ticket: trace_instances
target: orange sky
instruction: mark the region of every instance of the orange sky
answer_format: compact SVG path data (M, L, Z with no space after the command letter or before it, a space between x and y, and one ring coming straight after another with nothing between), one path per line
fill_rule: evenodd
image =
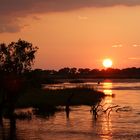
M63 67L78 67L99 68L99 69L103 68L102 64L102 60L108 57L113 60L113 68L139 67L140 61L140 6L120 6L116 5L116 6L87 7L83 7L59 11L54 11L54 10L47 12L30 12L30 14L23 15L16 15L16 23L10 20L8 25L4 23L8 22L5 17L2 24L0 21L0 25L3 25L0 30L0 41L9 43L11 41L16 41L20 38L31 42L39 47L34 67L36 68L49 69L59 69ZM16 12L12 15L14 19L14 17ZM23 9L22 13L26 12Z

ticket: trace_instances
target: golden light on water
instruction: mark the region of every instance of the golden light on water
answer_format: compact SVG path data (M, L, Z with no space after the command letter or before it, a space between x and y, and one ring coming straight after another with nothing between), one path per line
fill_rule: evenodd
M103 89L106 91L111 92L112 90L111 91L112 87L112 83L110 82L104 82L103 85Z
M111 139L110 131L111 133L112 131L112 117L107 118L105 113L104 116L102 118L102 132L108 135L102 136L102 140ZM109 107L112 103L112 97L111 97L113 93L112 92L112 83L109 81L105 82L103 82L103 90L104 88L103 92L107 95L111 95L110 96L106 96L103 102L103 104L105 109Z
M103 85L103 90L104 88L103 92L107 95L113 96L111 95L113 95L112 90L112 83L110 82L104 82ZM105 103L109 104L112 103L112 97L107 96L105 99Z
M112 90L108 89L102 91L107 95L111 95L112 97Z

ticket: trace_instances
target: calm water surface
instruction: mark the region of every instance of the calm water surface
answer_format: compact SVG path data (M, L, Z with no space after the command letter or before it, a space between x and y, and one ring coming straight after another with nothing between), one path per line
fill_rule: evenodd
M132 80L119 80L117 81L103 81L98 85L94 82L87 83L95 87L99 90L103 91L107 94L115 94L114 98L110 97L106 97L101 104L106 108L110 106L117 105L121 107L127 107L131 110L122 110L117 112L113 109L108 118L108 115L104 113L100 114L96 121L90 112L90 106L83 106L73 107L68 120L64 111L60 111L49 117L45 116L33 116L33 120L16 120L16 126L10 127L7 119L4 120L4 125L0 127L0 140L29 140L139 140L140 138L140 81ZM69 86L67 83L65 86Z

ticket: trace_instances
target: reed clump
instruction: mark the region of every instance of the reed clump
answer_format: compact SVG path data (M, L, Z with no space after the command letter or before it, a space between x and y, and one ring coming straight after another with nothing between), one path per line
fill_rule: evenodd
M73 87L75 88L71 88L57 89L56 90L50 89L38 89L34 88L30 89L26 92L19 98L17 103L17 107L27 107L44 108L48 108L48 110L54 109L58 106L65 106L69 103L70 106L79 105L95 105L96 103L101 101L105 96L105 95L103 92L97 91L92 88L86 87Z

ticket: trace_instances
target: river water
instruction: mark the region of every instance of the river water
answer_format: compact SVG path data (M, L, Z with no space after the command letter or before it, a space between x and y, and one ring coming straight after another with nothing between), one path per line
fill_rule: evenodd
M57 112L50 117L46 116L35 116L34 114L32 120L16 120L16 126L12 127L9 125L9 121L5 118L3 126L0 126L0 140L58 140L140 140L140 80L127 79L125 80L102 80L97 86L96 82L92 82L86 83L95 87L99 90L103 91L107 94L115 94L114 97L109 96L104 99L101 103L104 109L118 105L117 109L115 107L110 110L110 114L102 112L99 112L98 116L96 120L95 119L90 111L90 106L79 106L73 107L68 119L64 111ZM71 85L65 84L69 86Z

